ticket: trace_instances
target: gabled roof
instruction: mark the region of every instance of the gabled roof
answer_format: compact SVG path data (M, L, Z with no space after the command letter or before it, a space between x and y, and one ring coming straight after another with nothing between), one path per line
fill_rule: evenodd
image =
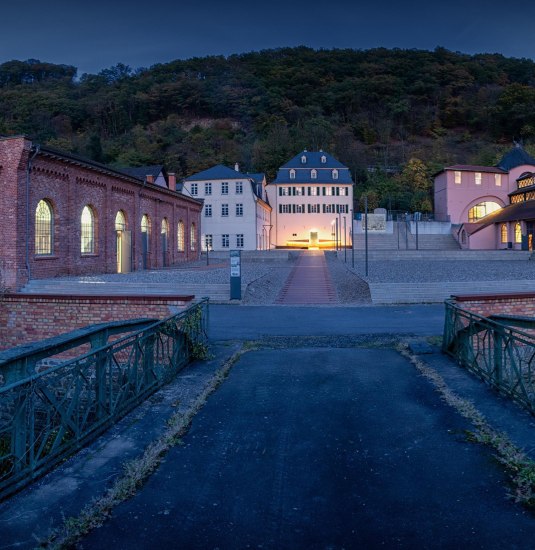
M535 166L535 159L528 154L521 146L520 144L516 144L514 148L504 155L503 157L496 166L504 170L509 171L514 168L523 165L530 165Z
M220 164L192 175L184 179L185 182L194 181L224 180L231 179L250 179L252 176L244 174L233 169Z
M326 168L330 169L337 168L347 168L328 153L321 151L310 151L304 150L281 167L281 169L288 168L303 168L307 169L316 168ZM306 162L302 163L302 157L306 157ZM321 162L322 157L325 157L325 163Z
M145 180L147 175L152 175L155 179L161 174L159 173L165 172L163 165L151 165L153 166L130 167L124 168L120 170L134 177Z

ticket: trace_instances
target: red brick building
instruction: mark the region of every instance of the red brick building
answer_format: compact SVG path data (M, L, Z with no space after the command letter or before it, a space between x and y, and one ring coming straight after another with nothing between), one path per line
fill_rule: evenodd
M119 272L162 267L198 258L199 253L200 215L203 203L176 192L176 180L173 174L167 175L167 187L156 183L152 177L142 179L89 160L34 144L25 137L0 138L0 270L4 285L13 290L20 289L28 280L61 276Z

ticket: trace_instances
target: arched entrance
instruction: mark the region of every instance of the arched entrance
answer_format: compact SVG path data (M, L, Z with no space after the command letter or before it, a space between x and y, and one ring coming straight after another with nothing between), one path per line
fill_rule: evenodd
M131 270L131 232L126 230L126 219L124 214L122 211L118 211L115 220L116 242L116 249L117 255L116 257L117 273L129 273Z

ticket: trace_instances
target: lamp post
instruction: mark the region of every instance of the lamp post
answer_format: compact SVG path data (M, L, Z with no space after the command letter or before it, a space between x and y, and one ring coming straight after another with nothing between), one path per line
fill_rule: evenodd
M344 235L344 262L347 262L347 242L346 223L346 216L343 217Z
M335 221L334 219L331 223L331 238L333 249L334 251L335 237L335 229L334 227Z
M338 251L338 247L339 231L339 227L338 218L336 218L335 221L335 229L336 247L336 251Z
M368 276L368 222L367 218L368 214L368 199L366 195L365 198L365 274L367 278Z
M354 268L354 218L353 209L350 210L351 214L351 223L350 234L351 238L352 256L352 268Z

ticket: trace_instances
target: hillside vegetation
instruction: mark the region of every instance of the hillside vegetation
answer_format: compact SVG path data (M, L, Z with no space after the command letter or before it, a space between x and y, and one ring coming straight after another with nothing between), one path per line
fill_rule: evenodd
M354 50L318 50L302 47L278 49L223 57L194 58L133 70L123 64L76 79L77 68L32 60L7 62L0 65L0 135L26 134L40 142L119 167L162 163L180 178L220 162L229 165L239 162L242 170L263 171L272 179L279 166L304 148L328 150L351 169L357 182L357 195L367 191L371 203L403 209L411 208L430 209L429 194L430 174L444 165L458 162L494 164L501 153L512 145L512 139L522 140L528 149L535 136L535 64L532 60L507 58L498 54L467 55L438 48L433 51L388 49Z

